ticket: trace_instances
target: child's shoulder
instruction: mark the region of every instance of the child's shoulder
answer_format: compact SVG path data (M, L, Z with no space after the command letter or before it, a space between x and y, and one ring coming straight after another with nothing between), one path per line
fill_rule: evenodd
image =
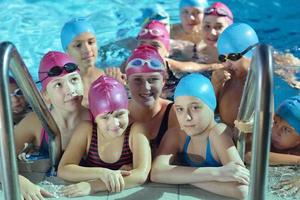
M209 134L209 138L211 139L215 139L220 138L229 137L230 128L225 124L223 123L217 123L212 129Z

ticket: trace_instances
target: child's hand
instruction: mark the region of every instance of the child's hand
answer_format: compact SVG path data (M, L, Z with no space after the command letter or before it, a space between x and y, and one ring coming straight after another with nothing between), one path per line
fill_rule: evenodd
M125 186L125 182L124 181L123 176L127 176L130 175L131 172L123 170L112 170L106 169L106 171L102 173L101 172L100 178L104 183L105 184L108 191L111 192L119 192L123 190L124 190Z
M91 194L91 187L90 183L86 182L79 182L81 183L74 184L67 186L63 187L60 192L61 192L62 195L66 197L72 197L85 196Z
M213 71L211 81L214 86L219 88L220 87L224 85L226 81L230 80L231 79L231 75L228 71L221 69L219 70L217 70Z
M125 85L126 83L126 76L124 73L123 75L119 68L114 67L110 67L105 69L105 73L106 75L114 78L120 82L121 83Z
M253 118L251 118L251 120L246 122L235 120L234 123L236 128L240 131L244 133L252 133L253 131Z
M241 183L247 185L249 184L249 176L250 174L248 169L246 169L244 165L236 162L231 162L219 168L220 169L220 173L217 178L217 181L224 182L236 182Z
M34 184L25 178L26 177L19 176L20 186L22 198L22 200L28 200L35 199L44 200L43 196L44 197L53 197L53 194L52 194L44 189Z

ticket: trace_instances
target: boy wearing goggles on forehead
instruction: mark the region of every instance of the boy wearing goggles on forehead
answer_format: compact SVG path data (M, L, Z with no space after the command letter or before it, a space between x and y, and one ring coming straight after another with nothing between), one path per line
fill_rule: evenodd
M83 87L78 68L72 59L66 54L60 52L52 51L44 55L40 63L39 70L39 81L42 85L42 89L41 91L45 101L51 107L50 112L60 131L61 139L62 151L64 151L77 124L83 120L92 120L88 109L82 106ZM27 116L16 126L14 130L16 150L19 159L26 161L31 158L31 154L27 152L37 151L40 156L47 157L49 156L48 147L49 142L48 135L37 116L34 112L25 115ZM42 190L23 177L20 182L21 182L22 194L25 199L43 199L41 194L43 194ZM34 147L34 149L30 149L27 147Z
M178 73L193 72L199 72L204 73L204 75L210 78L212 69L213 70L219 69L223 67L221 64L219 64L217 48L217 41L219 36L227 27L233 23L233 17L232 13L228 7L224 4L220 2L216 2L209 7L205 9L201 32L202 33L203 45L197 47L196 43L194 46L188 44L180 49L180 54L174 56L181 60L185 60L185 62L179 61L172 59L167 59L173 71ZM176 49L174 46L173 51L174 49Z
M87 101L88 94L88 90L92 82L100 76L105 74L111 76L115 78L119 81L125 84L124 75L121 73L119 68L106 68L105 72L102 70L96 67L96 62L98 54L98 49L96 37L95 32L93 28L89 22L84 18L74 18L69 21L65 23L61 31L61 40L62 48L75 60L79 67L84 87L83 105L88 107L88 99Z
M18 124L25 116L27 113L32 111L31 107L29 105L26 101L22 91L21 90L14 79L15 78L9 77L9 86L10 94L12 105L13 119L14 125Z
M239 106L245 82L250 65L252 54L255 48L259 41L257 36L255 32L249 25L241 23L237 23L227 27L220 36L218 40L217 45L219 56L219 61L224 65L224 69L217 70L213 72L212 77L212 82L214 86L218 104L218 109L222 122L223 122L232 127L234 127L234 122L237 116Z

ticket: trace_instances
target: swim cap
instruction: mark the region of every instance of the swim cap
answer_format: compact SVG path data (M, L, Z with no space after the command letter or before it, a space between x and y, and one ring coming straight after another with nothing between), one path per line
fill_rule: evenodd
M89 107L95 119L99 114L107 113L108 112L112 112L119 109L128 109L128 98L127 93L124 87L121 83L114 79L114 78L102 75L98 79L93 82L89 90L89 94L88 98L89 102Z
M48 84L53 78L57 77L61 77L69 73L65 70L63 70L61 74L57 76L53 77L49 77L47 73L43 73L46 72L48 72L52 67L57 66L62 67L66 64L68 63L72 63L75 64L75 62L71 57L64 53L56 51L51 51L46 54L45 54L41 60L39 68L39 74L38 72L39 78L39 79L41 82L42 86L42 90L45 90ZM79 69L75 70L79 72Z
M230 53L240 53L246 49L250 46L255 44L259 42L257 35L253 28L248 25L244 23L234 23L225 29L221 34L218 39L217 44L218 54L221 55L221 54L226 55ZM252 57L253 49L252 49L244 55L245 57L250 58Z
M145 73L158 72L162 73L163 76L165 72L165 70L164 61L160 55L154 47L150 45L144 44L136 48L132 54L128 59L126 63L126 70L125 68L126 76L128 77L133 74L138 73ZM151 63L151 67L148 63L141 63L143 62L138 59L145 60ZM138 62L134 62L131 66L130 64L135 60Z
M170 23L170 19L169 15L165 10L160 4L156 4L148 10L147 9L146 15L147 15L145 20L144 21L142 26L143 26L153 20L156 20L166 25L169 25Z
M69 21L65 23L61 31L61 40L62 48L66 51L68 46L74 39L76 37L81 34L85 32L87 32L91 33L95 35L95 32L93 27L89 23L86 18L74 18Z
M208 7L208 5L207 0L181 0L179 4L179 8L180 10L184 8L185 7L196 7L202 9L203 9L207 7Z
M170 48L170 35L164 24L156 20L153 20L151 21L143 27L139 34L137 39L140 40L155 40L159 41L164 44L165 47L169 52Z
M229 21L230 24L234 23L233 22L233 15L231 11L226 5L221 2L216 2L209 7L205 9L204 16L214 15L215 16L221 16L226 17Z
M293 96L295 97L291 97L283 101L279 106L276 112L277 115L284 120L297 131L298 135L300 135L300 96Z
M192 73L182 78L179 82L175 90L174 95L174 99L175 99L180 96L191 96L196 98L200 100L204 103L214 111L216 107L216 98L215 94L214 89L209 79L208 79L204 76L200 74Z

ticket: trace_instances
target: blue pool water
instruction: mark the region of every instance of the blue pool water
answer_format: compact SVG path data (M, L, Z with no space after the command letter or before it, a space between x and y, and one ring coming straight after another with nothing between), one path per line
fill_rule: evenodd
M136 35L145 15L153 4L158 3L162 5L171 16L171 23L179 22L178 1L170 0L65 0L0 0L0 41L10 41L15 44L23 57L27 66L34 79L37 80L37 71L40 59L44 53L50 50L62 50L59 37L61 28L66 21L72 17L79 16L85 16L89 17L96 30L97 37L100 48L102 46L120 39ZM295 0L223 0L232 9L236 22L245 22L251 25L257 32L262 43L272 44L276 50L283 52L290 52L300 58L300 31L299 27L300 17L300 0ZM275 79L275 106L288 96L299 94L299 90L290 87L282 80L277 77ZM128 55L127 51L112 48L107 57L98 58L101 66L117 66Z

